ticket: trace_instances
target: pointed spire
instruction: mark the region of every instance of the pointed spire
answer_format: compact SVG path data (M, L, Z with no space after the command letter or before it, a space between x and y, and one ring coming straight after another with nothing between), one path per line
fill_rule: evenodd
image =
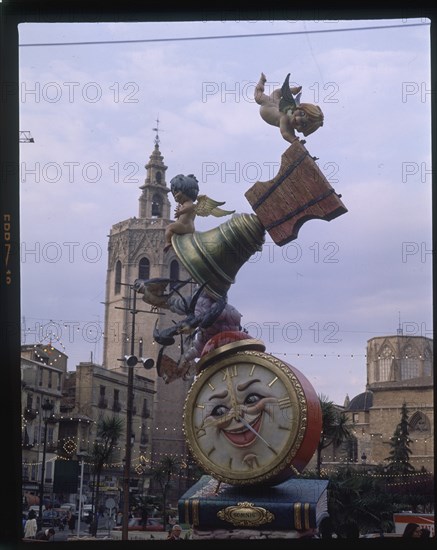
M156 127L151 129L156 133L154 141L155 143L155 148L158 148L159 146L160 141L159 134L159 114L156 120Z
M401 323L401 315L399 310L399 322L397 332L398 337L403 335L403 331Z

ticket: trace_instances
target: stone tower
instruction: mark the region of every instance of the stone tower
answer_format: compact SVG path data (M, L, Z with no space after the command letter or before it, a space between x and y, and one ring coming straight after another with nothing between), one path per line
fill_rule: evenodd
M160 278L189 279L189 275L180 263L172 249L164 253L164 238L165 228L170 222L171 205L168 196L170 190L166 183L166 166L159 148L159 137L157 127L154 148L146 166L146 177L140 189L138 216L116 223L112 227L109 235L105 303L105 324L103 346L103 366L108 369L127 373L125 362L118 359L133 354L139 357L152 357L156 361L160 346L152 340L156 321L161 329L183 319L167 310L153 311L150 305L141 300L141 294L136 294L134 340L132 345L132 315L134 292L131 287L136 279ZM171 456L185 464L187 457L187 452L182 429L182 418L183 406L190 382L179 379L167 384L157 374L156 369L145 370L139 362L134 371L134 377L146 377L153 380L155 385L155 394L149 430L151 438L151 456L147 457L147 464L152 467L165 457ZM179 350L176 339L176 345L166 348L166 354L178 360ZM138 451L135 442L131 457L134 462ZM141 403L135 403L135 383L134 379L134 410L141 408ZM186 285L185 294L191 291L190 285ZM135 434L136 442L141 434Z

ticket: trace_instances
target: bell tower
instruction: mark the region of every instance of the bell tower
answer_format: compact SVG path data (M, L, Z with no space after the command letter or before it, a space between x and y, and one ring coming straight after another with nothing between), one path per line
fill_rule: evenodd
M165 181L166 179L165 175L167 168L163 161L163 157L160 151L159 146L160 141L159 136L159 119L157 119L157 126L152 130L156 131L154 150L150 156L149 162L145 165L146 171L146 178L144 184L140 187L142 193L139 199L139 218L160 219L170 220L170 204L167 198L170 189L166 187Z
M136 279L160 278L188 280L190 276L172 249L165 251L165 228L170 222L171 205L169 198L170 189L166 184L166 166L160 150L159 126L155 130L154 148L145 166L146 176L140 191L138 216L114 224L110 229L108 245L108 258L105 299L105 315L103 345L103 367L118 372L127 374L129 368L134 368L134 401L133 432L135 436L132 459L135 464L145 452L151 467L155 466L167 455L184 461L188 455L182 429L182 415L185 400L191 381L180 378L167 385L157 374L156 367L146 371L139 362L136 367L128 367L121 358L132 353L138 357L150 357L156 361L160 346L152 339L156 321L161 329L180 321L181 317L167 310L154 310L142 300L140 294L136 294L135 316L131 312L133 308L133 291L132 286ZM147 378L154 381L152 413L145 414L150 407L141 402L141 397L135 389L137 376ZM181 354L177 342L166 349L166 354L177 360ZM120 401L123 409L127 393L123 391ZM133 317L135 322L133 346L131 341ZM191 290L191 285L187 285L187 292ZM177 500L178 495L173 495L173 500Z

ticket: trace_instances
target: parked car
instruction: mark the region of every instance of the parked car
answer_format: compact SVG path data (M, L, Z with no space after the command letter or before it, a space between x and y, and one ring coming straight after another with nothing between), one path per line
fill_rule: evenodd
M128 531L163 531L164 529L163 522L162 518L154 517L148 518L145 526L143 525L143 521L141 517L129 518ZM122 525L119 525L113 528L117 531L122 531Z

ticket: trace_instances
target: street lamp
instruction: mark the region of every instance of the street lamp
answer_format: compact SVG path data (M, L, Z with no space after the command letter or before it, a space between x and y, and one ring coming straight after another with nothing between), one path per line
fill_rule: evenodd
M79 496L78 512L77 529L77 538L81 537L80 536L80 525L82 518L82 509L83 505L82 501L83 489L84 467L84 458L89 454L85 452L77 452L77 456L81 461L80 487Z
M124 469L123 486L123 505L122 528L121 540L128 540L128 529L130 501L130 479L131 461L132 441L133 437L132 428L133 404L133 390L134 374L133 369L140 361L146 370L153 368L154 364L154 360L149 358L145 359L144 358L138 359L135 355L135 324L136 314L140 311L136 309L136 292L132 285L128 285L130 290L131 296L133 292L132 306L129 310L132 315L131 344L130 349L130 356L127 355L122 359L128 368L127 393L126 422L126 440ZM121 310L126 308L117 308Z
M54 404L47 397L41 405L42 413L42 417L44 424L43 446L43 450L41 471L41 475L39 497L39 518L38 516L39 527L41 530L42 524L42 510L44 495L44 488L45 466L46 457L47 435L47 424L52 412L54 408Z

